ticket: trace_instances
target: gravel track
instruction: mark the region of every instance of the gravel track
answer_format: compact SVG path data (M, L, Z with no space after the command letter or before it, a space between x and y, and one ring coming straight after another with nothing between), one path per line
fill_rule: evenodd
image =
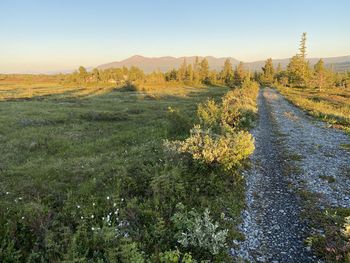
M320 195L319 206L335 206L350 207L349 174L350 154L341 146L350 143L349 138L343 132L333 129L327 128L324 123L316 121L288 102L276 90L265 88L260 91L258 100L259 114L259 122L257 126L252 132L255 139L256 149L251 159L252 163L252 168L244 173L246 180L246 198L247 206L242 216L243 220L241 230L246 238L243 242L235 241L232 253L235 257L242 258L251 262L320 262L317 258L311 254L310 249L306 247L304 241L308 232L307 224L300 216L302 209L301 200L295 191L302 188ZM336 180L328 180L332 177Z

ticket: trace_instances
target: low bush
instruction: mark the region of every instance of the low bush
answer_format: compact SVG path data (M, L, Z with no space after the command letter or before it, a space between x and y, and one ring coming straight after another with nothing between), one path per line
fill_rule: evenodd
M189 137L183 141L165 141L165 147L170 150L183 154L190 154L194 160L198 160L209 165L222 165L226 171L238 167L254 150L254 146L253 137L246 130L252 127L256 117L257 111L256 99L258 94L259 89L258 84L249 80L245 80L242 85L242 88L235 89L229 92L223 97L221 105L216 104L213 100L209 100L205 103L198 106L197 114L201 124L204 128L197 124L191 129Z

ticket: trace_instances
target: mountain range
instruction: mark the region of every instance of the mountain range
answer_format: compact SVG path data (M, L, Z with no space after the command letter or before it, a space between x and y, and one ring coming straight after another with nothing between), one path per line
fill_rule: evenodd
M144 72L149 73L158 70L165 72L174 68L178 68L182 63L186 59L187 64L192 64L195 62L196 56L178 57L165 56L163 57L147 57L136 55L131 57L124 60L108 63L97 66L98 69L118 68L123 66L127 67L136 66L142 69ZM324 62L327 67L332 67L336 71L343 71L350 70L350 56L342 56L338 57L333 57L323 58ZM233 66L237 66L240 61L232 57L219 57L207 56L205 57L208 61L210 68L216 70L221 70L223 66L226 59L230 59ZM259 71L266 61L260 60L262 61L248 62L243 62L246 68L252 71ZM273 63L276 67L279 62L284 69L289 62L290 58L285 58L283 59L273 59ZM309 58L310 65L313 65L320 59L318 58ZM204 58L199 56L200 60Z

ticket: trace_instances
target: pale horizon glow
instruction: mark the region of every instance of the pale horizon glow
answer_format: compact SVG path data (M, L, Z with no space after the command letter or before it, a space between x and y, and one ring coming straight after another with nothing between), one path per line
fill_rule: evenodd
M308 57L333 57L350 55L350 15L350 1L345 0L331 1L322 0L298 1L279 0L261 1L257 0L245 1L237 1L221 0L217 1L181 0L172 2L166 1L118 1L104 0L100 1L78 0L74 1L62 0L1 0L0 41L1 45L0 60L0 73L48 73L75 69L79 66L93 67L106 63L122 60L134 55L149 57L174 56L172 57L195 56L233 57L244 62L263 60L269 57L276 59L292 57L297 51L301 33L305 31L308 35Z

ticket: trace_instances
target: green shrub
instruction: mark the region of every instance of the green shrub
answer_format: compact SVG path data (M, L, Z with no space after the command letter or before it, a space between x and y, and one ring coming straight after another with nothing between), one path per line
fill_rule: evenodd
M254 145L252 136L248 132L242 131L236 133L228 132L220 136L212 133L211 130L202 130L200 126L196 125L191 131L191 136L184 141L165 142L165 146L169 149L181 153L188 153L195 159L207 164L213 164L211 165L220 164L227 170L239 167L242 161L248 157L254 150Z
M199 119L201 124L206 127L211 127L217 125L220 119L221 111L220 106L216 104L214 100L209 100L205 103L202 103L198 105L197 115Z
M214 259L217 255L226 253L227 247L226 240L229 230L221 228L218 222L214 222L210 215L209 209L205 209L204 213L202 214L193 209L190 212L186 211L184 206L181 203L177 205L178 211L171 219L177 231L176 234L177 241L185 248L192 248L198 258L209 260Z

